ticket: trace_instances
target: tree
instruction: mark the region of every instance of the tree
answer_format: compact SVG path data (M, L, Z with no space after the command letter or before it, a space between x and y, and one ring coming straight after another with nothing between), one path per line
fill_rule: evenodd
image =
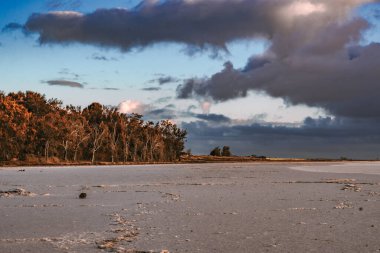
M78 156L78 152L80 148L80 146L86 142L90 137L91 134L85 130L88 128L87 122L83 119L75 122L72 126L72 131L70 137L74 152L73 160L77 162Z
M165 153L164 155L165 149L165 145L163 137L161 132L160 125L159 123L156 123L153 130L154 132L152 142L152 151L153 159L156 161L164 161L165 157Z
M60 128L60 122L61 124L60 117L57 113L51 112L40 118L39 117L38 124L38 136L41 141L43 145L44 149L43 153L46 161L47 162L50 154L50 150L51 148L55 148L59 145L57 141L61 138L58 136L62 134L62 128ZM56 152L54 152L56 155L57 151L58 150L53 150Z
M101 147L105 138L106 138L109 133L109 131L107 125L103 122L101 122L100 125L93 125L91 131L92 129L91 136L91 142L92 146L91 148L92 156L91 161L94 165L96 156L95 158L96 153Z
M88 121L90 125L94 125L94 124L98 125L102 122L104 121L105 117L104 111L105 113L104 107L100 104L95 102L91 104L83 110L83 115Z
M111 152L111 162L114 163L117 156L118 147L120 134L120 127L119 123L120 123L119 119L120 114L117 112L116 108L111 108L106 110L106 115L108 123L109 134L108 137L109 145Z
M131 159L134 162L141 160L141 155L139 156L139 152L141 154L142 138L141 135L143 124L142 115L136 114L132 114L127 125L128 129L129 137L129 147Z
M7 161L13 159L25 159L34 158L38 161L44 157L46 161L53 156L69 161L71 159L77 162L79 154L84 159L88 159L94 163L96 159L103 161L142 161L146 162L159 161L174 161L179 160L184 148L187 133L168 120L157 123L142 120L142 115L135 114L129 115L119 113L115 108L106 107L98 103L92 103L83 110L79 107L70 106L62 107L62 102L56 99L46 99L44 95L30 91L7 94L0 92L0 161Z
M120 119L119 117L120 131L120 138L122 145L122 153L123 161L125 164L128 160L129 154L129 148L131 136L128 131L129 129L128 124L128 120L126 116L125 115L121 115Z
M163 135L163 139L165 147L165 152L164 152L166 157L165 160L168 161L172 161L179 160L182 152L184 148L186 136L187 134L186 130L182 130L177 127L178 126L172 123L172 122L168 120L163 120L165 121L161 121L161 128Z
M228 146L223 146L222 150L222 154L220 155L225 156L227 156L225 157L231 156L230 147Z
M210 153L211 156L221 156L221 151L219 147L215 147Z
M78 107L69 106L66 108L67 112L66 116L68 124L68 132L67 139L63 141L66 145L67 151L65 149L65 156L68 156L69 150L72 150L73 156L73 160L76 161L78 160L78 153L80 150L81 146L85 144L85 142L89 139L91 134L89 128L86 118L82 114L81 109L82 108Z
M22 154L23 145L26 140L27 136L28 125L31 115L24 106L18 104L11 96L5 96L2 92L0 95L0 160L9 160L13 158L20 158Z

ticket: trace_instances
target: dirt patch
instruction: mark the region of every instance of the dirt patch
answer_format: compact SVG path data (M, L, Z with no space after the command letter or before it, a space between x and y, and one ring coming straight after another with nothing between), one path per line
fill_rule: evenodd
M110 225L115 227L108 231L116 234L116 236L103 240L96 242L97 248L112 252L140 252L138 251L130 251L129 249L125 249L121 244L127 242L131 242L136 239L139 234L138 228L131 223L124 217L117 213L115 213L110 215L111 219Z
M378 185L378 183L361 182L357 182L356 179L349 179L345 178L343 179L329 179L318 181L300 181L280 182L272 182L275 183L280 183L299 184L333 184L344 185L341 189L341 190L348 191L360 192L362 189L362 185Z
M16 188L12 189L3 191L0 191L0 197L4 197L21 196L35 196L36 194L30 192L22 188Z
M345 184L342 188L341 190L348 191L360 192L361 191L361 187L357 184Z
M348 184L355 183L356 181L356 179L349 179L346 178L342 179L329 179L317 181L294 181L284 182L282 183L297 184ZM273 182L276 183L281 183L279 182Z
M351 202L347 201L344 201L339 203L333 208L336 209L349 209L353 208L353 206Z

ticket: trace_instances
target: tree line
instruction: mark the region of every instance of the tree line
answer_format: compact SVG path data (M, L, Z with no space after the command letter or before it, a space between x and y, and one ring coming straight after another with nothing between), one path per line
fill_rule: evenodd
M230 149L230 147L228 146L223 146L223 147L221 150L220 147L215 147L215 148L211 150L210 155L213 156L223 156L227 157L232 155Z
M25 92L9 93L0 92L0 161L19 160L26 161L33 158L44 159L55 158L66 161L80 161L87 160L93 163L97 161L118 162L170 162L178 160L183 150L187 132L181 129L167 120L156 123L142 120L142 115L134 114L129 115L119 113L116 108L94 103L83 109L72 105L62 107L62 102L56 99L46 99L44 95L30 91Z

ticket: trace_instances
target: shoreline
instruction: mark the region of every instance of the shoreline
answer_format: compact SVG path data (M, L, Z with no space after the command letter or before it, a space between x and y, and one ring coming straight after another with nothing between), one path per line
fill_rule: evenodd
M204 155L206 156L195 156L183 158L179 161L171 162L125 162L100 162L92 163L88 161L72 162L56 162L38 163L34 162L32 163L24 161L12 161L0 162L0 168L20 168L25 167L29 168L34 167L77 167L94 166L98 167L105 166L125 166L148 165L161 165L198 164L232 163L293 163L297 164L304 163L310 164L311 163L334 163L341 164L346 163L365 162L369 162L373 163L380 162L379 160L350 160L328 159L311 159L289 158L269 158L263 159L248 157L239 156L225 157L214 157Z

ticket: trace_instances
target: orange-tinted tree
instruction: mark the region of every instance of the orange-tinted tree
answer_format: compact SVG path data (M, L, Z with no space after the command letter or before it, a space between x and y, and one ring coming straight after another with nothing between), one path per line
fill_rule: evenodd
M130 162L174 161L179 159L184 147L186 131L180 129L174 124L169 121L163 121L158 123L146 122L142 119L142 115L135 114L129 115L119 113L115 108L106 107L98 103L92 103L83 110L79 107L69 106L63 107L61 101L54 99L47 100L43 94L28 91L5 94L0 91L0 160L5 161L13 159L24 160L29 157L33 157L47 161L53 156L56 160L74 161L83 160L91 161Z
M27 135L28 126L31 115L26 108L18 104L12 97L6 96L2 93L0 93L0 156L0 160L9 160L14 158L19 159L17 158L23 157L23 151Z

